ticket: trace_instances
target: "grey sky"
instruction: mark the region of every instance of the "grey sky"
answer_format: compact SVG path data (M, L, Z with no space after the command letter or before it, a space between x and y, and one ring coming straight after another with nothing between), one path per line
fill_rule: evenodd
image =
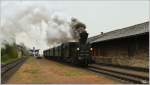
M11 15L14 13L15 13L16 9L20 8L20 6L24 7L32 5L39 5L44 6L48 8L48 10L54 10L62 12L69 16L72 16L77 18L87 25L87 30L91 36L98 34L101 32L107 32L113 30L118 29L136 24L144 22L149 20L149 1L121 1L117 0L115 1L6 1L2 1L1 7L3 11L2 12L2 16ZM7 10L4 9L8 8L7 9Z

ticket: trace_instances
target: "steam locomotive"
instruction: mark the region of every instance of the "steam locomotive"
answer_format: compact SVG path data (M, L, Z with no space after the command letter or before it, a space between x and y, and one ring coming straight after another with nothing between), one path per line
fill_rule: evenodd
M85 42L87 41L88 34L85 30L85 32L80 33L80 37L79 42L70 42L64 43L56 47L49 49L43 51L43 54L45 58L52 59L60 61L68 62L69 63L80 66L86 66L91 63L92 63L91 52L92 54L92 49L89 43Z

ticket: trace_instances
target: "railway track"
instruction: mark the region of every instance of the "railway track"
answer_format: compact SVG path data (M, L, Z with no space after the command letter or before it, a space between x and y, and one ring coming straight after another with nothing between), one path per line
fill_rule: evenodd
M89 64L88 70L93 71L97 73L100 73L115 77L115 78L123 80L137 84L149 84L149 72L145 71L137 70L134 69L133 71L133 69L123 68L115 66L97 65L99 64L91 64L90 66Z
M14 74L25 61L27 58L28 57L24 57L19 59L18 59L14 61L4 65L1 65L1 83L4 84L5 84L10 77Z

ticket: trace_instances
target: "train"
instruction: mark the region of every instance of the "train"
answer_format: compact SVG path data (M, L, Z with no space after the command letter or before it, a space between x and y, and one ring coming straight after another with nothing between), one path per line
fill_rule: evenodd
M69 42L63 43L60 45L56 47L51 48L43 51L43 53L44 57L48 59L52 59L60 61L67 62L74 65L83 66L88 66L88 64L92 63L92 58L91 53L92 55L92 49L90 44L86 42L87 40L88 34L87 32L84 32L80 33L80 40L77 42Z

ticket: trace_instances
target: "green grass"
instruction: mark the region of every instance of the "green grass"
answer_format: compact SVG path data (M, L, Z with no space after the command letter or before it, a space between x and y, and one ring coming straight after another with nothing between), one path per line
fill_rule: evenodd
M68 76L81 76L82 73L79 71L68 71L63 73L65 74L63 75Z
M34 74L38 73L38 70L36 69L32 69L30 70L26 70L22 71L25 72L29 73Z
M8 59L2 60L1 64L2 62L2 64L6 64L14 61L20 58L11 58L13 59L9 58Z

